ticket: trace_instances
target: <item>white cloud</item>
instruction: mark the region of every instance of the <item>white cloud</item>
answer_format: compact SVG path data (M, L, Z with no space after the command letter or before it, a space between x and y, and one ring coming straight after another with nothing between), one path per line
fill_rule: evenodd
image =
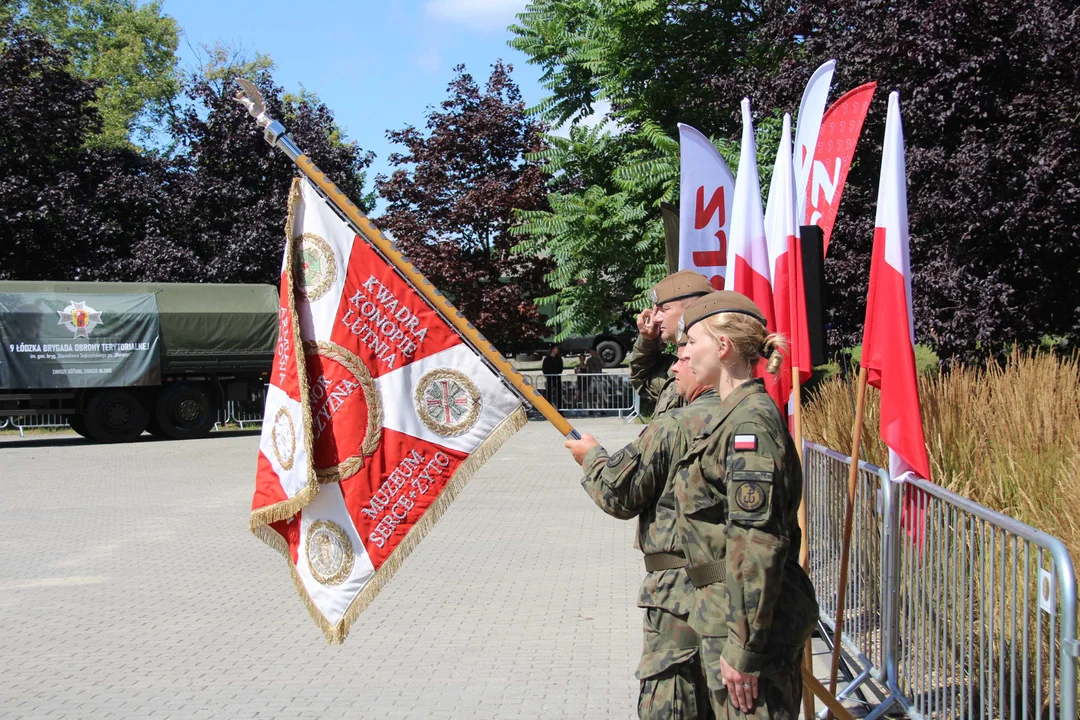
M416 65L429 74L435 73L440 69L442 58L441 53L438 48L430 47L419 54L413 56L412 60Z
M575 122L571 120L564 123L558 127L551 130L550 134L564 138L569 137L570 128L575 125L580 125L588 128L592 128L598 125L602 125L604 130L616 134L620 132L620 127L612 120L608 116L611 110L611 103L607 100L600 100L593 103L593 113Z
M424 7L428 14L440 19L458 23L479 29L503 29L514 22L516 14L524 9L529 0L429 0Z

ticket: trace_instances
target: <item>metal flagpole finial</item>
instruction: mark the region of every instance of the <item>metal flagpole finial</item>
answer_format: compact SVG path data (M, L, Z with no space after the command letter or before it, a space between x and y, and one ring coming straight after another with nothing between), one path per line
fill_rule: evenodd
M251 116L255 118L257 124L264 129L264 136L268 143L273 146L278 144L279 139L285 134L286 130L283 125L268 114L264 100L258 88L249 80L242 78L236 78L236 82L241 87L234 97L236 101L245 106ZM288 153L291 148L284 148Z

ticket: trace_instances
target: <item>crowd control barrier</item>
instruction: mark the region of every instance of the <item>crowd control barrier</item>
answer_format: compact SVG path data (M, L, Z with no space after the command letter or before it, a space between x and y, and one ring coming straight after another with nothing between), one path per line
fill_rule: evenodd
M843 695L848 698L869 681L885 699L866 716L872 719L900 709L912 718L955 719L980 718L1070 720L1077 718L1077 587L1072 561L1062 541L927 481L891 482L885 471L862 461L859 467L842 644L856 665ZM834 630L840 549L850 458L820 445L804 443L804 471L807 502L810 574L817 590L823 625Z

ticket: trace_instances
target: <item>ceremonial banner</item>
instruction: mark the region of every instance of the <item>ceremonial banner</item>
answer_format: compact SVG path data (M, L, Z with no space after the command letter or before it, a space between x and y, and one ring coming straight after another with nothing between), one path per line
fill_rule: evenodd
M308 181L297 180L292 188L282 280L282 336L275 359L275 382L268 396L252 514L252 531L286 556L297 588L329 642L343 642L354 619L373 599L478 468L511 435L526 423L520 400L407 281L335 213Z
M790 347L779 376L779 395L787 404L793 388L792 367L799 367L800 382L806 382L812 372L802 268L791 145L791 117L785 113L782 133L765 212L765 228L771 272L774 310L776 314L776 330L786 337Z
M693 270L707 277L716 289L724 289L727 267L727 242L731 219L730 210L734 192L734 179L724 160L708 138L692 127L680 123L680 179L679 232L679 270Z
M922 422L915 364L909 240L903 134L898 93L893 91L889 98L877 208L861 366L868 370L868 383L880 390L880 436L889 449L889 473L894 481L901 481L912 475L930 480L930 470ZM917 508L917 493L907 493L903 524L921 546L923 521Z
M821 127L836 62L831 60L818 67L808 82L801 99L798 115L793 159L794 167L797 208L797 216L800 220L804 217L807 198L804 191L813 164L819 131Z
M757 153L749 98L743 98L741 106L743 125L740 159L735 184L728 258L728 288L747 296L761 309L765 316L768 330L773 333L777 330L776 315L774 308L768 245L766 239L757 162ZM764 370L768 361L762 357L755 374L766 379L767 389L782 409L787 396L782 397L780 384Z
M843 95L826 111L818 138L811 171L805 185L806 197L804 224L817 224L823 230L823 246L826 253L837 215L843 190L863 124L876 87L876 81L859 86Z

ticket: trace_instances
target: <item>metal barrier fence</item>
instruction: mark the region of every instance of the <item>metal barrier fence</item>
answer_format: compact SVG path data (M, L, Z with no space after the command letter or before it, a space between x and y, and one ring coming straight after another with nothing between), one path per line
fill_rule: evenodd
M595 374L578 373L561 375L558 384L550 381L556 376L547 376L540 373L523 373L526 382L532 385L562 413L585 412L612 413L619 417L636 415L638 404L638 396L631 386L628 372L612 372Z
M870 678L883 682L886 662L883 639L884 626L884 608L882 602L882 567L885 562L883 532L888 514L885 505L890 496L882 490L888 483L888 475L882 470L864 461L859 464L842 638L846 650L857 660L860 672L838 697L842 700L848 697ZM830 629L834 629L838 597L842 534L836 530L843 527L851 458L827 448L807 443L804 455L804 490L807 500L807 522L809 573L816 589L822 620Z
M41 415L27 415L6 417L0 425L0 430L5 429L17 429L21 438L23 436L26 429L48 428L67 427L69 423L66 415L45 414Z
M887 699L867 717L876 718L898 706L912 718L1025 718L1074 720L1077 716L1077 587L1072 562L1064 545L1057 539L924 480L893 484L882 469L860 462L842 643L860 666L846 694L872 677ZM834 628L841 534L850 458L813 443L804 444L811 576L818 591L824 625Z

